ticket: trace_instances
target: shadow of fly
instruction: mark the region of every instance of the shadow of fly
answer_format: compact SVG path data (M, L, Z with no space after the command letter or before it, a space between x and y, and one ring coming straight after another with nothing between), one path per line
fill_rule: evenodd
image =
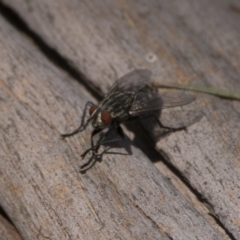
M86 129L89 123L91 122L94 129L91 134L91 147L81 154L82 159L91 151L92 155L88 162L80 166L80 171L83 172L93 166L97 158L101 158L105 150L99 154L98 151L100 146L117 141L123 140L125 137L120 124L132 119L142 117L153 115L165 108L169 108L188 104L195 100L194 96L183 94L160 94L157 88L152 86L150 82L151 71L144 69L137 69L127 74L115 82L108 92L99 103L97 106L91 102L86 103L80 125L77 129L70 133L60 135L64 138L72 136ZM93 137L97 134L104 131L102 130L107 130L100 138L96 144L94 144ZM164 126L158 119L158 122L161 128L165 128L171 130L180 130L186 127L175 128ZM89 116L86 117L88 110Z

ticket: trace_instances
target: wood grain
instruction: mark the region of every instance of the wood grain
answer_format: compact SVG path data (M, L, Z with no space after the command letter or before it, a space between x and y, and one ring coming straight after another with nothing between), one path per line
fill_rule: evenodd
M18 233L14 227L2 216L0 216L0 235L2 239L7 240L22 240L21 236Z
M240 103L199 94L195 104L178 109L162 113L163 122L173 125L184 120L184 110L201 114L202 118L190 126L186 132L182 131L171 134L157 142L156 147L164 157L163 164L158 172L140 150L131 146L132 155L106 155L101 162L84 175L79 174L78 169L81 153L88 143L89 132L63 141L58 139L59 133L72 130L79 124L79 120L84 104L88 100L96 101L83 86L72 79L62 70L57 69L26 37L21 36L17 29L2 20L1 42L2 74L1 79L2 113L2 150L4 162L1 167L3 196L0 202L23 236L28 239L34 236L46 236L52 239L116 239L204 239L240 239L239 162ZM132 69L142 67L150 69L153 73L153 80L215 86L240 92L239 75L240 55L239 46L240 30L238 9L239 3L233 0L197 1L184 0L178 1L131 1L105 1L104 4L98 1L17 1L13 0L4 2L13 8L44 43L57 51L78 72L84 75L84 83L97 89L102 95L116 79ZM173 186L164 176L166 168L170 175L179 179L195 197L196 205L188 196L180 185ZM127 140L119 145L127 148L131 143ZM31 225L30 229L24 228L24 222ZM17 214L16 209L22 209L23 214ZM205 214L200 209L201 205L205 206ZM183 114L178 121L179 113ZM14 208L9 207L15 202Z

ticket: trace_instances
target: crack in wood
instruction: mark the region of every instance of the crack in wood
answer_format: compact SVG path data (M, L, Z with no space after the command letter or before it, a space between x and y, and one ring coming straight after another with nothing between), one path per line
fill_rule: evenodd
M50 46L44 41L42 37L29 27L29 25L22 19L18 13L8 6L2 2L0 2L0 14L11 24L18 30L26 35L33 40L33 41L39 49L53 64L67 72L68 74L86 88L87 92L88 90L92 96L98 100L100 100L103 96L98 86L94 85L94 83L88 79L85 75L72 66L70 62L55 49Z

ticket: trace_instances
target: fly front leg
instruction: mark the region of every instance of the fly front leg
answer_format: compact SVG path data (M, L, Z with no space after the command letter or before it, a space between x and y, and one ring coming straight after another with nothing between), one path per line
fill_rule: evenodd
M120 141L124 139L125 137L125 136L121 127L119 127L121 126L117 124L115 125L111 128L108 131L102 138L99 143L99 145L101 145L114 142ZM117 135L115 137L111 138L111 133L112 133L116 130Z
M82 160L87 154L87 153L91 151L92 152L92 156L90 158L87 162L87 163L84 164L80 166L80 170L82 173L89 169L96 163L98 155L97 152L101 144L98 144L94 146L93 139L93 137L97 134L103 130L101 129L97 129L93 130L93 131L91 135L91 147L88 149L82 154L81 153Z
M123 140L125 137L124 132L123 134L122 128L117 124L113 124L109 129L106 134L103 135L96 145L94 145L93 140L94 135L95 135L100 132L101 132L101 128L100 130L94 130L91 137L91 148L87 149L81 156L83 158L85 157L88 152L92 151L92 155L88 161L88 162L80 166L80 171L83 172L84 172L89 169L95 164L97 160L101 159L103 154L109 150L109 148L108 148L104 150L100 153L98 155L98 150L102 144L110 143ZM111 138L111 133L114 133L112 132L116 130L117 136L114 137L116 138Z
M94 147L93 141L92 144L93 153L96 157L98 155L97 152L100 146L106 144L114 142L123 140L125 137L125 136L122 129L118 124L115 124L111 126L106 133L106 135L105 133ZM115 136L112 136L112 134L115 134Z
M93 137L97 134L103 130L99 129L94 129L91 135L91 147L84 152L82 155L81 153L81 157L84 158L88 152L92 151L93 152L97 152L97 151L100 146L99 144L98 144L94 146L93 139Z
M106 149L99 154L95 154L93 153L91 157L88 161L88 162L80 166L80 171L81 173L85 173L86 171L94 166L96 162L97 161L101 160L102 157L104 153L108 151L111 148L108 148Z
M91 137L91 147L84 152L81 156L83 158L85 157L87 153L91 151L96 155L97 152L100 146L104 144L118 141L122 140L126 137L125 136L123 132L121 127L117 124L113 124L108 130L100 139L96 145L94 145L93 140L93 138L94 136L102 131L102 129L96 129L92 132ZM115 137L111 138L111 133L114 133L115 130L118 132L114 134L116 134Z
M92 118L90 117L86 122L85 124L85 119L86 113L88 106L92 106L94 104L91 102L87 102L84 109L83 115L82 117L80 126L75 130L73 132L65 134L61 134L62 139L63 138L72 136L84 130L85 130L85 129L91 120Z

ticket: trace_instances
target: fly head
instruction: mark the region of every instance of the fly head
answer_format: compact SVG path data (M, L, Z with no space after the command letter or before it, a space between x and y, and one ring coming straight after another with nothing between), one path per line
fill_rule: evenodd
M103 129L107 127L111 124L112 120L112 119L111 115L108 110L102 109L95 105L92 105L89 110L89 114L92 119L92 124L95 129Z

